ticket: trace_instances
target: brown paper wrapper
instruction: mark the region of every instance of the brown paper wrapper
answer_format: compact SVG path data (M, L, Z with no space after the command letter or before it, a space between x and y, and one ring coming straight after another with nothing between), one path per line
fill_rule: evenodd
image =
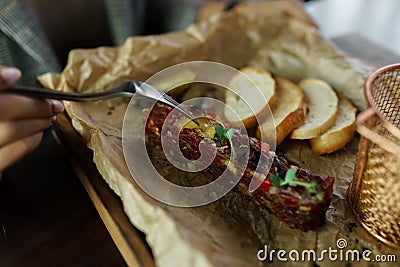
M305 142L285 141L279 151L295 164L306 167L319 174L336 176L334 194L325 225L313 231L304 232L284 226L274 217L259 209L252 203L234 192L211 204L196 208L178 208L162 204L142 192L131 176L125 163L121 140L122 124L128 100L124 99L115 99L94 103L64 103L74 127L85 139L89 148L94 152L93 160L101 174L112 190L121 198L124 210L134 226L145 233L157 266L262 266L270 264L274 266L314 266L314 262L281 262L276 259L271 263L257 259L257 252L267 244L269 251L273 249L298 250L314 249L317 255L327 248L337 249L336 242L340 237L348 241L346 249L371 250L375 254L399 254L395 250L377 241L359 225L349 208L346 196L347 187L352 178L358 141L357 137L340 152L321 157L314 154ZM275 74L295 81L307 77L317 77L323 79L350 99L361 109L366 108L366 101L363 95L363 84L369 69L360 65L356 67L329 42L322 37L302 8L300 2L287 0L260 2L240 5L230 12L217 14L190 26L184 30L155 36L131 37L120 47L105 47L73 50L70 54L68 64L61 74L43 74L38 80L46 87L63 91L86 92L102 91L129 80L144 81L152 75L169 66L187 61L202 60L216 61L238 68L247 65L263 67ZM320 266L348 266L345 261L330 261L326 256L324 260L316 262ZM359 266L373 266L377 263L360 261L353 264ZM165 177L173 176L174 172L164 167ZM381 266L396 266L388 263Z

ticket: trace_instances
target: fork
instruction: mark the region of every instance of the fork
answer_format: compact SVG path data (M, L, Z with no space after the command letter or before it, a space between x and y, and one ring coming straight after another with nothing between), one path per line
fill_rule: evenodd
M105 91L94 93L84 93L62 92L49 89L36 87L16 86L11 86L3 90L0 90L0 94L16 94L36 98L43 98L61 100L81 102L95 101L118 97L130 97L135 94L157 100L174 108L199 125L199 123L191 112L179 106L179 103L165 93L162 92L150 85L139 81L130 81Z

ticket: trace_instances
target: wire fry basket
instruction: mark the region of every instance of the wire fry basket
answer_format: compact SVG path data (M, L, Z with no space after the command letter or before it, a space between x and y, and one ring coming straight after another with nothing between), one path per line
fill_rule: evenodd
M373 73L366 81L365 90L370 107L358 115L356 121L356 128L361 137L353 179L348 190L348 195L350 206L360 222L375 237L389 245L400 248L400 64L394 64L382 68Z

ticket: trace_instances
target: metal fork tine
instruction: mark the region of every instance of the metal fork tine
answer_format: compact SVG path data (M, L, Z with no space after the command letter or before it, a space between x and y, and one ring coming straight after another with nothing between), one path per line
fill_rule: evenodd
M200 125L199 123L191 112L179 106L180 104L171 97L164 92L162 92L156 88L149 84L137 81L130 82L133 87L133 91L134 89L137 94L140 94L148 97L165 103L176 109L182 113L193 121L198 125Z
M167 93L163 94L163 98L170 102L174 105L178 106L179 104L178 102L167 94L165 94Z
M43 88L20 86L12 86L0 91L0 94L18 94L36 98L45 98L61 100L76 101L94 101L116 97L129 97L136 93L137 94L163 102L175 108L193 121L199 125L199 123L190 111L179 106L180 104L171 97L148 84L137 81L130 81L108 90L95 93L87 93L85 94L73 92L62 92Z
M179 106L181 104L175 100L171 97L165 93L164 93L162 97L166 102L167 102L173 107L177 109L182 113L189 118L198 125L200 125L196 118L191 114L191 112L184 109Z

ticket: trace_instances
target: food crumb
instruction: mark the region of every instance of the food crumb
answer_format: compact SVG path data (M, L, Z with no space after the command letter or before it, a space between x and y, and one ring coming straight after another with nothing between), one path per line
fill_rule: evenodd
M357 225L356 223L349 223L348 228L350 233L352 233L354 229L355 227L356 229Z

